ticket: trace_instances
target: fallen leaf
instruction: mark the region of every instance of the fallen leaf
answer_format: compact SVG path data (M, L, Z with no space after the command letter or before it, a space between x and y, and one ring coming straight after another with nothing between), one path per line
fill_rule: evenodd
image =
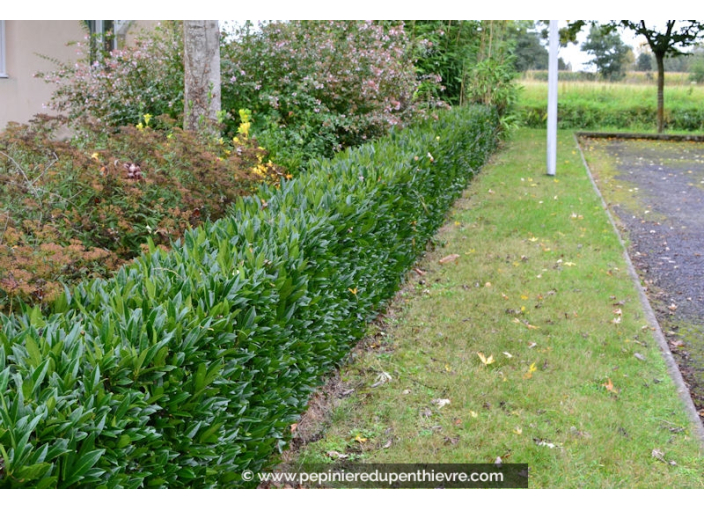
M452 402L448 399L434 399L430 402L434 404L440 409Z
M299 424L295 423L291 425L290 428L291 433L294 433L296 430Z
M531 349L537 346L537 343L533 342L531 342L528 344L528 348Z
M368 438L363 437L359 434L357 434L354 439L356 441L359 443L363 443L368 441Z
M470 415L472 418L476 418L478 417L478 413L474 411L470 411Z
M349 457L350 456L346 454L342 454L336 451L327 451L327 456L334 459L345 459Z
M558 447L554 444L541 439L539 439L535 438L534 441L537 446L544 446L549 448L552 449Z
M491 355L487 358L485 357L483 353L479 352L477 354L480 359L484 365L489 365L493 363L494 363L493 355Z
M416 267L413 268L413 269L419 276L423 276L426 275L426 272Z
M610 378L609 378L607 383L603 383L605 384L601 385L607 389L607 391L611 392L615 394L618 394L618 389L614 388L613 384Z
M513 431L513 433L518 434L516 435L521 435L522 433L522 428L520 427L516 427Z
M439 260L439 264L444 264L452 262L458 259L461 256L458 254L452 254L444 257Z
M511 358L514 356L508 352L503 352L503 353L506 357L510 359Z
M523 376L524 379L528 379L532 378L533 373L537 371L537 368L535 363L532 363L529 368L528 372L526 372Z
M564 265L567 266L574 266L577 264L573 262L564 262Z
M382 448L386 449L391 447L392 445L392 441L390 438L384 445Z
M485 285L485 287L490 287L493 285L489 282L486 282Z
M664 454L661 450L657 449L653 449L651 453L652 457L663 462L667 462L665 459Z

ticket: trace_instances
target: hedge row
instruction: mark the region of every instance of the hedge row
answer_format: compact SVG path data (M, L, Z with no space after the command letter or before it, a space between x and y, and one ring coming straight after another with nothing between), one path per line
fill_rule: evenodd
M240 471L265 469L272 461L272 454L284 446L290 426L303 411L311 391L365 332L365 324L397 289L402 278L443 220L447 209L495 147L496 114L484 108L445 111L436 122L394 133L381 141L315 164L309 173L275 187L263 188L258 196L241 200L226 218L191 231L169 252L155 249L108 280L97 280L81 285L58 300L51 314L44 317L36 307L14 316L0 316L0 487L241 487Z
M566 129L595 129L604 127L619 128L653 128L657 123L657 107L648 105L619 107L613 103L598 103L593 101L558 103L558 127ZM695 106L688 107L667 107L665 111L665 125L667 129L689 131L700 131L704 129L704 110ZM523 105L517 109L517 116L523 124L529 127L545 127L547 115L547 104L540 105Z

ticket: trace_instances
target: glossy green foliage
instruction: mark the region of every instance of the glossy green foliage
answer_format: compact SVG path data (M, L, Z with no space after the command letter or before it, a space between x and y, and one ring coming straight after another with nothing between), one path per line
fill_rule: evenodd
M444 112L437 121L394 133L378 142L340 154L334 160L319 162L297 179L261 189L258 196L239 200L227 217L187 232L185 239L168 252L155 248L108 280L96 280L67 291L48 316L28 307L20 314L0 318L0 487L246 487L239 477L243 469L257 471L270 467L274 454L286 445L287 432L305 408L310 393L364 333L366 323L396 291L404 275L444 219L446 211L495 147L497 118L491 110L477 107Z

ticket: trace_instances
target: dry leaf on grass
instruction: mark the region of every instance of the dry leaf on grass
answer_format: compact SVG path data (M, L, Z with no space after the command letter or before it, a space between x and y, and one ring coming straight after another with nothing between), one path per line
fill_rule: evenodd
M448 399L434 399L430 402L434 404L439 408L439 409L451 403L452 402Z
M439 260L439 264L444 264L449 263L455 261L459 258L460 254L452 254L444 257Z
M489 365L495 362L493 355L491 355L487 358L485 357L483 353L479 352L477 354L480 359L484 365Z
M607 383L603 383L605 384L601 385L607 389L607 391L611 392L615 394L618 394L618 389L615 388L610 378L609 378Z

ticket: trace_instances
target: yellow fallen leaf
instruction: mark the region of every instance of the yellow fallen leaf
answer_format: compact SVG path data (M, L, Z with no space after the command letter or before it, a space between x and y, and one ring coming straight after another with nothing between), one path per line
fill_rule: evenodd
M526 295L522 295L519 297L523 300L527 300L530 298Z
M364 443L364 442L368 441L368 438L363 437L359 434L357 434L354 439L356 441L360 443Z
M353 288L355 289L349 288L347 289L354 295L358 294L357 293L357 287Z
M470 416L473 418L477 418L479 414L474 411L470 411Z
M516 427L513 431L513 433L518 434L516 435L521 435L522 433L522 428L520 427Z
M529 368L528 372L524 374L523 378L526 379L530 379L535 371L537 371L537 367L536 367L535 363L532 363Z
M489 365L493 363L494 363L493 355L491 355L487 358L485 357L483 353L479 352L477 354L480 359L484 365Z
M564 265L567 266L574 266L577 264L573 262L564 262Z
M531 242L537 242L538 240L538 238L534 237L533 237L528 240Z

